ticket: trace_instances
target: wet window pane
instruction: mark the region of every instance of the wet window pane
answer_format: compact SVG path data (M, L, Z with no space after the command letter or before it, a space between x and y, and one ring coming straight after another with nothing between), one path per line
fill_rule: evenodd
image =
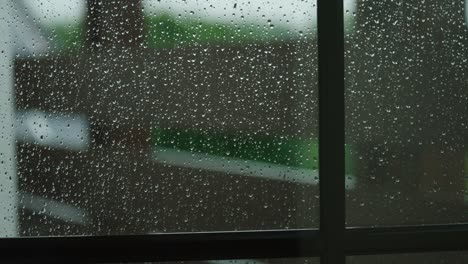
M291 2L277 1L208 1L195 3L184 1L33 1L11 1L0 3L2 32L9 32L7 40L1 43L0 66L0 118L0 216L0 236L104 235L113 234L150 234L163 232L307 228L318 227L318 171L316 9L314 1Z
M467 252L430 252L428 253L419 253L403 254L385 255L363 256L353 256L347 257L346 263L351 264L372 264L374 263L391 264L395 263L402 264L423 263L428 264L460 264L468 262L468 256Z
M10 22L22 27L14 29L17 38L13 41L21 48L22 54L30 54L31 51L39 53L50 52L59 52L64 50L68 52L76 51L84 47L85 38L86 6L86 0L80 0L66 1L62 0L38 1L33 1L22 0L18 1L11 1L12 5L5 3L3 5L5 10L11 5L9 14L15 16L15 22Z
M464 222L468 220L467 206L468 150L467 142L468 138L468 28L466 24L466 9L464 1L359 1L355 14L347 14L356 17L352 32L346 34L346 138L348 147L347 160L356 179L355 189L347 191L347 221L349 226L381 225L430 224Z

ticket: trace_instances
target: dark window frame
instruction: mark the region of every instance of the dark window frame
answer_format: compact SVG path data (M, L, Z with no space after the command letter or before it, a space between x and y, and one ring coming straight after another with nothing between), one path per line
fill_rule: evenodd
M320 229L224 232L177 233L146 235L102 236L7 238L0 238L0 262L19 261L32 261L36 262L53 261L101 262L154 261L271 258L321 257L321 263L345 263L345 255L365 255L399 253L468 250L468 224L453 224L425 226L364 228L345 228L345 208L344 147L345 143L344 60L343 0L318 0L318 26L319 105L320 205ZM99 42L99 32L96 31L87 39L92 42ZM91 27L99 19L93 16L89 22ZM89 0L90 6L94 4L96 9L98 0ZM93 13L99 16L98 7Z

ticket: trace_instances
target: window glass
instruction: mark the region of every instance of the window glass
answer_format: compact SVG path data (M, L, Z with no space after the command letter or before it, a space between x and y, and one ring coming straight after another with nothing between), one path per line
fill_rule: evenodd
M316 24L315 3L311 1L293 2L288 3L276 0L272 1L257 0L253 2L249 1L222 1L218 0L197 2L145 0L143 4L145 12L145 25L148 31L148 45L156 47L193 45L195 43L219 43L239 45L245 43L256 43L277 41L293 39L298 39L312 33Z
M199 2L175 1L143 0L143 4L148 45L152 47L168 47L192 45L199 43L213 43L237 45L244 43L256 43L298 40L313 34L317 24L316 11L316 0L286 2L278 0L234 1L215 0ZM344 6L347 14L354 14L356 6L355 0L344 0ZM351 30L354 22L354 16L350 15L345 18L346 30Z
M0 79L0 205L0 236L108 235L113 234L151 234L163 232L307 228L318 227L318 196L317 80L315 2L247 1L243 2L205 1L195 3L184 1L57 1L28 1L3 1L0 10L6 14L0 21L1 28L14 33L3 43L0 66L4 78ZM20 34L32 47L21 52L15 48ZM23 19L30 22L29 31L22 31Z
M72 50L76 50L83 47L85 39L86 0L75 0L71 1L65 0L44 0L34 1L21 0L17 1L12 1L13 10L18 16L14 20L24 20L29 31L34 32L46 40L48 50L57 50L59 51L65 49L68 53ZM33 40L31 44L38 45L37 40Z
M465 3L461 1L431 1L358 1L353 31L345 35L346 47L346 139L350 149L347 156L348 164L352 164L352 174L356 176L356 189L347 191L347 226L403 225L466 222L468 218L467 208L468 150L467 144L468 136L468 30L465 20Z

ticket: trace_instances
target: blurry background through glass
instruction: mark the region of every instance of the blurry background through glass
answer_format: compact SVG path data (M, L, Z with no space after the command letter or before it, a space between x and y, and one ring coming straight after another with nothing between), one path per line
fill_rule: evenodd
M147 234L163 232L302 228L318 227L318 175L316 10L315 1L165 1L99 1L89 0L19 1L9 0L0 5L0 29L6 40L1 43L0 122L0 236Z
M0 236L143 234L162 232L301 228L318 226L318 138L316 16L315 1L133 1L11 1L0 4L0 29L4 40L0 44L0 211ZM404 225L467 222L468 153L467 143L468 97L468 38L466 1L439 2L357 1L345 1L346 67L346 174L348 226Z
M352 148L349 156L354 158L353 172L357 179L356 189L347 191L347 226L369 226L457 223L468 221L468 145L468 34L466 1L430 1L358 1L357 14L352 33L346 34L346 141Z

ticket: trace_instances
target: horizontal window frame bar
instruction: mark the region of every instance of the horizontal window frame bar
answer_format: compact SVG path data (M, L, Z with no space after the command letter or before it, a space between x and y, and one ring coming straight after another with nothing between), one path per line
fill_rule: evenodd
M305 256L319 256L321 251L320 247L319 230L305 230L250 231L175 233L164 233L144 235L81 236L53 237L0 238L0 262L17 261L52 262L68 261L85 262L133 262L156 261L179 261L266 258L281 258Z
M298 230L248 231L181 233L166 233L146 235L46 237L11 238L0 238L0 261L50 261L103 262L156 261L174 261L269 258L296 258L319 257L325 250L324 238L318 229ZM468 250L468 224L445 225L380 227L372 228L349 228L345 230L344 247L345 255L366 255Z
M367 255L409 253L431 252L452 251L468 251L468 224L445 224L441 225L402 226L389 227L369 228L350 228L346 230L345 237L345 254L349 256L352 255Z

